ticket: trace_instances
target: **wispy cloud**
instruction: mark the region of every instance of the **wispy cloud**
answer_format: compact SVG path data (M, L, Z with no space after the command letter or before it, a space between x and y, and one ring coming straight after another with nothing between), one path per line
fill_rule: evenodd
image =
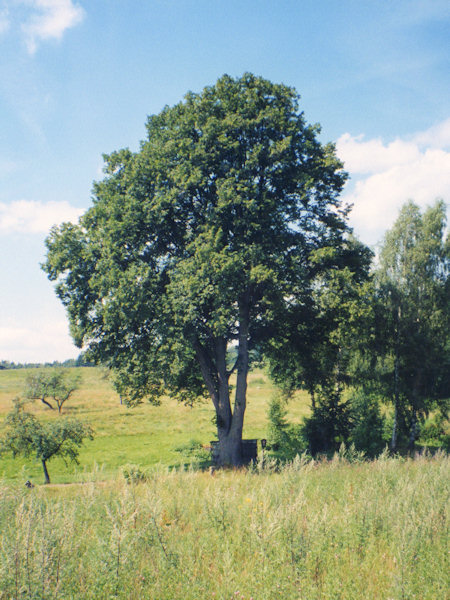
M414 136L413 141L420 146L428 146L434 148L441 148L450 150L450 117L444 121L423 132L418 133Z
M23 200L18 200L8 204L4 203L0 203L0 231L4 233L46 233L54 225L66 221L76 221L85 209L76 208L65 201L61 202L57 202L53 201L45 203L35 201Z
M22 0L24 4L28 5L32 10L32 14L28 16L22 26L22 30L25 35L26 42L28 50L31 54L35 53L40 42L53 39L60 40L67 29L69 29L79 24L83 19L85 15L85 11L80 5L69 0Z
M343 198L347 201L354 205L351 217L351 222L357 233L366 243L374 244L380 240L385 230L391 226L404 202L412 198L421 207L431 204L437 198L448 199L450 187L450 118L426 131L418 133L408 139L396 139L388 144L377 138L365 140L363 136L353 136L347 133L341 136L337 143L337 152L352 177L352 182Z

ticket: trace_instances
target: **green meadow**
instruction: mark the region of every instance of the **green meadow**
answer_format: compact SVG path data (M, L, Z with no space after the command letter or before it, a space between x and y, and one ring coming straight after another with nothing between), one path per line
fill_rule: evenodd
M140 599L171 600L362 600L442 600L449 597L448 557L449 459L443 452L411 458L389 457L386 452L373 462L349 453L336 454L332 460L311 460L301 456L280 468L270 460L247 469L210 472L198 469L179 448L188 447L193 440L207 445L214 438L213 413L207 401L191 408L166 400L158 407L145 404L131 410L123 406L102 369L83 368L83 385L62 411L90 422L96 433L94 441L85 444L80 455L80 466L67 468L59 458L49 462L52 485L41 485L43 477L39 464L29 461L0 458L0 600L81 600ZM248 410L244 438L266 436L268 403L274 391L262 370L250 374ZM0 372L0 408L2 419L11 406L11 399L21 394L27 372L19 370ZM308 411L308 398L301 394L290 405L290 419L298 422ZM36 401L29 407L43 419L60 418ZM127 463L138 466L143 477L123 476ZM36 486L28 490L23 484L29 478Z
M81 386L63 407L62 416L71 415L90 423L95 433L94 441L85 441L79 456L80 466L66 465L58 456L48 463L52 483L74 482L96 473L95 477L106 479L114 478L122 466L129 464L135 464L145 468L160 464L168 466L179 466L190 462L192 458L187 451L180 450L194 442L205 445L216 438L213 407L210 401L204 400L191 407L179 403L169 398L163 399L159 407L144 403L134 408L128 408L121 403L104 369L81 367L82 376ZM245 423L244 438L264 438L267 434L267 409L274 390L263 370L259 370L249 374L248 403ZM26 377L32 370L18 369L0 371L0 420L12 407L12 399L24 393ZM5 457L0 460L0 474L7 479L25 481L29 479L37 483L42 481L42 469L40 463L20 458L13 459ZM289 417L293 422L299 422L303 416L309 412L307 394L299 394L291 404ZM28 404L27 409L43 419L57 419L61 417L38 401Z

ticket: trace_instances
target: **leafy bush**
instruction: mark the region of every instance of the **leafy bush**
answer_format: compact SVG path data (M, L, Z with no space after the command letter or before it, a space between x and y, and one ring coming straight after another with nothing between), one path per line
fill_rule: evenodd
M342 443L348 443L351 427L351 417L349 404L341 399L340 393L328 388L322 388L319 392L316 406L313 411L312 415L304 420L304 424L302 428L302 434L307 442L309 451L313 455L320 453L331 454L338 451Z
M387 440L384 438L385 420L381 413L378 398L361 390L357 390L352 396L350 402L350 407L351 429L349 439L350 443L354 444L356 450L363 451L368 457L372 458L379 455L383 450L386 445Z
M122 468L122 473L125 480L128 484L133 484L147 482L149 478L148 472L137 465L130 464L126 465Z
M178 446L175 450L185 457L190 462L198 463L200 467L205 467L209 465L211 461L211 454L208 448L203 446L201 442L191 439L185 444Z
M282 461L291 460L297 455L305 451L306 447L300 426L290 425L287 420L286 397L281 395L277 395L270 402L268 414L268 433L267 446L273 456L282 460Z
M267 444L269 449L276 450L286 444L288 436L289 428L287 420L287 410L285 404L285 402L281 396L277 395L271 401L269 405L268 416L268 433Z
M445 434L441 439L441 445L442 449L446 451L448 453L450 453L450 434Z
M446 419L445 415L439 412L432 418L427 420L422 426L420 431L419 442L422 442L431 445L441 446L444 450L449 451L450 437L450 433L448 430L449 426L448 419Z

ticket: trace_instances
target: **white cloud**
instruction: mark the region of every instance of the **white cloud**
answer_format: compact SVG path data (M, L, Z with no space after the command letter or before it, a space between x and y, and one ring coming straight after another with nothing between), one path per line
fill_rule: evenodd
M450 118L426 131L417 134L407 139L398 139L386 144L380 139L365 140L363 136L352 136L347 133L341 136L337 143L337 152L353 179L344 195L344 200L354 205L350 220L356 232L365 243L374 244L381 240L384 233L394 222L402 205L409 199L414 200L419 206L424 207L434 202L436 198L448 199L450 188Z
M29 5L34 9L34 13L30 16L22 26L22 30L25 34L28 51L32 54L36 52L39 42L53 39L60 40L66 30L79 24L83 19L85 15L85 11L79 4L75 4L70 0L22 0L25 4Z
M337 151L340 158L344 161L346 169L351 173L356 174L361 174L383 172L392 165L408 164L417 159L420 153L417 144L400 140L396 140L385 146L380 138L365 141L362 135L353 137L348 132L341 136L337 142Z
M76 221L85 210L71 206L67 201L59 202L51 201L46 203L24 200L19 200L8 204L4 203L0 203L0 231L7 233L47 233L53 225L66 221Z
M416 134L413 139L414 142L421 146L428 146L433 148L450 149L450 117L448 119L438 124L423 132Z
M75 358L81 351L73 345L69 335L67 321L63 320L55 321L42 321L33 326L0 326L0 346L2 354L0 360L7 360L15 362L51 362L55 360L64 360L68 358Z

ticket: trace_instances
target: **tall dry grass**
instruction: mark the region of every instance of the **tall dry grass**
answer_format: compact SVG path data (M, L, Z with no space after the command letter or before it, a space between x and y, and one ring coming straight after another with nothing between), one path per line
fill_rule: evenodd
M449 458L440 454L413 460L383 457L376 461L350 464L342 455L327 463L299 459L275 473L270 468L210 473L161 469L152 471L145 483L129 484L122 478L110 482L37 487L29 490L5 484L0 486L0 599L57 599L218 599L263 600L282 599L327 600L395 599L440 600L448 597L448 504Z

